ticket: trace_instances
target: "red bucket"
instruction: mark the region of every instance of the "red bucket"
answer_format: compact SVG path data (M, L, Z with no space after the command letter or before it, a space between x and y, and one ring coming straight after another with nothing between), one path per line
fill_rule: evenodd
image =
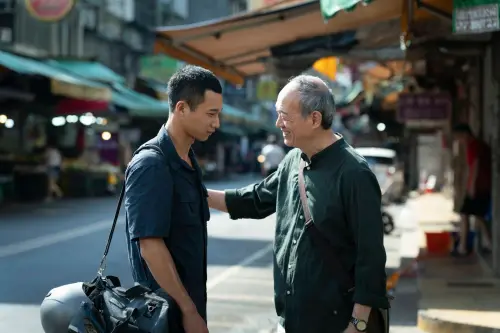
M450 252L451 238L449 232L425 232L427 245L427 252L430 254L442 254Z

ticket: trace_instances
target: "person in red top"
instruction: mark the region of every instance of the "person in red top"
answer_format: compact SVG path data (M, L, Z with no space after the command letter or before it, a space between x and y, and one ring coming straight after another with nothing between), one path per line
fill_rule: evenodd
M484 251L491 251L491 238L485 222L485 217L488 213L491 201L492 165L490 148L486 143L474 136L468 124L458 124L453 128L454 137L466 147L467 176L466 191L466 195L460 211L461 216L460 237L459 244L456 251L452 254L459 256L467 255L467 237L469 230L470 217L474 217L476 229L480 231L482 238L481 244Z

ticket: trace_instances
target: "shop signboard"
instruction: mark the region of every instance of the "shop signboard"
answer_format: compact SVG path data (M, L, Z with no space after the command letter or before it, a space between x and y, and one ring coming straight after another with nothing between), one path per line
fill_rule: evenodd
M72 9L74 6L75 0L25 0L25 6L28 11L32 16L41 21L54 22L62 20Z
M157 81L161 83L167 83L172 75L180 68L182 67L182 63L175 59L164 55L155 55L151 56L145 56L141 57L139 61L140 65L139 75L144 78L148 79L152 79Z
M399 96L397 110L397 117L398 121L405 124L410 127L439 127L450 120L452 104L450 95L445 93L431 93L425 92L423 93L401 93Z
M262 101L273 101L277 98L278 92L278 85L276 81L272 79L270 79L262 78L257 84L256 94L257 100Z
M458 34L470 34L490 32L500 30L499 0L453 0L453 33Z

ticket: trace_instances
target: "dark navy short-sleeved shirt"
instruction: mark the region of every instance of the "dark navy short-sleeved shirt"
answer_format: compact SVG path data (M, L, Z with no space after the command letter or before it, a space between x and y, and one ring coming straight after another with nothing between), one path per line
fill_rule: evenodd
M207 222L210 216L207 200L208 194L201 181L201 170L191 150L189 154L193 168L180 158L164 126L156 137L145 144L160 147L161 153L150 148L142 149L132 159L127 168L125 186L126 229L129 259L134 280L153 289L161 288L153 277L140 253L139 238L162 237L172 256L180 278L202 317L206 319L206 280Z

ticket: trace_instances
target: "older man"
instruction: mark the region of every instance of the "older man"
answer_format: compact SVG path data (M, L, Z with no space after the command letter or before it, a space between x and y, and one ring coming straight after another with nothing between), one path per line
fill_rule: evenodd
M259 183L235 190L217 191L209 190L209 206L229 213L232 219L249 218L262 219L276 212L277 218L274 253L275 308L280 320L279 330L289 333L364 332L369 318L380 318L369 313L378 313L378 308L387 309L385 262L386 256L383 240L383 225L381 217L381 196L379 184L367 164L342 137L331 130L335 109L334 99L326 84L317 77L302 75L291 80L280 92L276 104L278 115L276 126L282 130L285 144L296 148L288 153L278 170ZM302 193L307 205L303 207L299 190L301 182L306 190ZM346 276L352 278L352 285L346 284ZM382 325L368 325L380 328L372 331L382 331Z

